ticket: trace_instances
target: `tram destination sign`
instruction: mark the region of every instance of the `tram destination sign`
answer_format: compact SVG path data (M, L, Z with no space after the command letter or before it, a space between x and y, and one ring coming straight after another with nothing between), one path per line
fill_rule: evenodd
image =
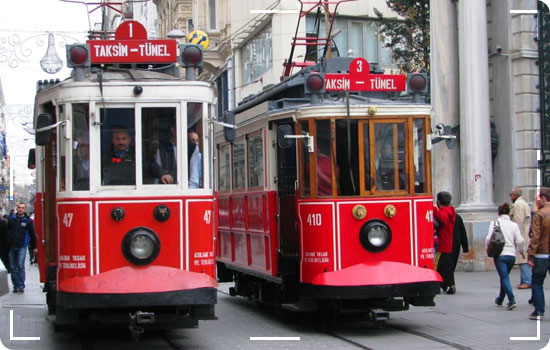
M406 91L406 75L396 75L374 74L370 74L370 67L368 62L363 58L356 58L350 62L348 74L325 74L325 91Z
M88 40L87 43L90 47L90 59L92 63L172 63L177 62L178 58L177 51L177 41L172 39L152 40L148 40L146 30L143 25L136 21L125 21L120 24L116 31L114 40Z

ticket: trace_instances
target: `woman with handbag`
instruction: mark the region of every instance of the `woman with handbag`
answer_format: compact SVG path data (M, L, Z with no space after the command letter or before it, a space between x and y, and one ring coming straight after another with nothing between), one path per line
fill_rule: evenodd
M505 243L499 256L493 257L495 266L500 279L500 292L498 296L494 301L497 306L501 306L506 295L508 298L507 310L512 310L517 306L511 285L509 275L514 265L515 261L516 249L523 257L525 253L524 244L524 240L520 233L519 226L509 218L510 208L508 203L504 203L498 207L498 219L492 222L489 226L489 230L485 242L487 248L489 248L491 238L499 228L504 237Z

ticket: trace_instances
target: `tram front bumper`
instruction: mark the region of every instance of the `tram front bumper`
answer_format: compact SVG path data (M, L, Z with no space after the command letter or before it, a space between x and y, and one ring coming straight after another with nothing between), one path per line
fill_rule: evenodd
M337 271L322 273L313 278L311 287L316 298L321 299L371 299L402 297L410 301L412 305L425 306L433 305L433 297L439 293L441 277L435 270L413 266L404 263L387 261L370 262L354 265Z
M57 292L57 304L66 308L84 309L89 308L100 308L151 307L201 305L212 305L217 303L217 282L211 277L202 273L191 272L169 267L157 266L138 267L128 266L111 270L97 275L71 278L60 283Z

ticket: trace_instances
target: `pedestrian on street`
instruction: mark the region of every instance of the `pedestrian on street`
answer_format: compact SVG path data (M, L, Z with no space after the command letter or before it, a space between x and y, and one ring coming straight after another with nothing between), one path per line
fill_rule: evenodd
M529 246L529 233L531 222L531 210L528 204L522 196L522 189L519 187L514 187L510 193L510 197L513 203L510 213L511 220L518 225L526 246ZM518 254L516 256L516 263L520 270L520 284L516 287L519 289L526 289L531 288L531 267L528 265L526 257Z
M25 261L27 246L30 246L32 250L36 253L36 238L32 219L29 216L25 211L26 207L26 203L18 203L16 207L16 213L9 218L8 225L8 241L10 249L9 253L9 257L11 269L11 277L13 285L13 293L23 293L25 286Z
M528 263L532 268L532 299L534 310L530 315L530 319L539 319L544 316L545 308L545 299L543 287L544 280L549 267L549 263L548 259L549 255L550 217L550 188L546 187L540 187L540 206L533 216L530 243L527 250L528 256Z
M457 213L454 227L453 232L453 243L451 256L452 266L452 284L450 290L452 292L447 294L453 294L456 290L456 286L454 280L454 273L456 269L461 248L464 254L469 252L469 247L466 229L464 225L462 217Z
M456 213L454 208L451 204L452 196L449 192L444 191L437 193L437 206L434 206L434 217L438 223L437 229L438 245L436 254L435 267L436 271L440 274L443 280L441 283L442 290L448 294L455 294L456 288L454 278L454 264L452 259L453 239L453 233L456 217Z
M517 306L511 285L509 275L514 265L516 253L517 250L523 257L525 254L523 237L521 235L518 225L511 220L509 215L510 211L510 207L508 203L504 203L498 207L498 219L492 222L489 226L488 234L485 240L485 246L488 247L495 225L499 225L504 236L505 242L504 248L499 256L494 258L494 263L500 279L500 292L498 296L494 301L496 305L501 306L506 295L508 299L507 309L512 310Z

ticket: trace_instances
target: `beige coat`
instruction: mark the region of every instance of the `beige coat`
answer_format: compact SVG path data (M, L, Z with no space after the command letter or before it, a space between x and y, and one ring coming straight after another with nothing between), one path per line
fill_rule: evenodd
M521 234L525 242L525 246L528 247L529 245L529 231L531 223L531 210L527 202L520 195L513 204L511 209L510 216L513 222L514 222L519 226ZM515 263L518 264L527 263L527 259L522 257L520 253L516 254L516 259Z

